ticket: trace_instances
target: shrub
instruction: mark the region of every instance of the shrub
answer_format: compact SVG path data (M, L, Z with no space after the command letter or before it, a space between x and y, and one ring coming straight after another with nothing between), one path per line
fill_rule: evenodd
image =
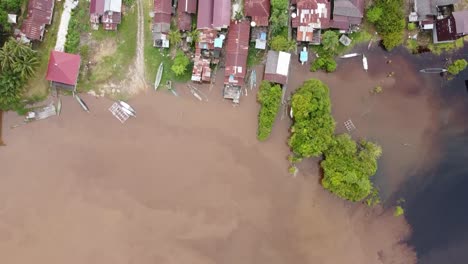
M174 63L171 67L171 70L176 74L174 75L179 76L185 73L187 69L187 67L190 63L190 61L188 57L181 51L177 51L174 61Z
M263 81L260 86L257 96L257 99L261 106L258 118L258 129L257 136L258 140L263 141L267 139L270 134L275 120L278 112L280 108L282 95L282 88L278 85L273 85L266 81Z
M312 79L305 82L292 96L291 105L294 115L294 123L291 128L291 136L289 140L289 144L295 156L299 158L303 157L320 156L329 146L332 142L335 125L334 119L331 115L331 105L328 87L319 80Z
M383 39L383 44L388 51L399 45L403 43L403 33L406 25L404 12L403 7L404 7L403 0L394 0L390 1L386 0L376 0L370 10L375 13L377 13L380 11L375 11L376 8L383 10L380 17L374 14L372 18L378 17L378 19L373 22L375 25L377 30Z
M457 60L448 67L448 72L453 75L457 75L458 73L462 71L467 67L468 63L465 59L460 59L458 60Z
M330 31L326 31L322 36L322 45L324 50L331 56L335 55L336 50L339 45L339 41L338 34L334 31L328 30Z
M366 13L366 17L369 22L374 23L378 21L381 18L383 11L381 7L374 6L374 7L369 8Z
M408 23L407 28L408 30L412 31L416 29L416 24L414 23Z
M279 35L273 37L270 42L271 49L275 50L276 51L284 51L286 52L294 50L296 46L296 44L294 41L290 41L285 37L281 35Z
M337 65L335 60L330 57L318 57L311 65L310 71L315 72L318 70L324 70L327 72L332 72L336 70Z
M396 216L397 217L402 215L404 214L404 210L401 206L397 206L395 207L394 216Z

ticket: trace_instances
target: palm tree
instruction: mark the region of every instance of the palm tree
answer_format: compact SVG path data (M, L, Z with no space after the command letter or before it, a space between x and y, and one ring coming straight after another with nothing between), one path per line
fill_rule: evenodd
M177 47L181 42L182 41L182 37L180 31L177 29L172 29L174 30L170 30L168 34L168 38L171 46L172 45L174 46L172 47Z
M199 42L200 31L196 29L192 29L192 31L188 32L188 36L192 39L192 43L196 43Z
M13 71L18 74L23 79L27 79L33 76L35 67L40 63L34 53L31 53L29 56L23 57L19 60L16 61L13 65Z

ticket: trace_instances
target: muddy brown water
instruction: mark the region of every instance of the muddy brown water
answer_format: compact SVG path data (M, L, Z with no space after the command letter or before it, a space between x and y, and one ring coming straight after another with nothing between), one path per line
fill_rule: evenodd
M185 85L175 86L181 97L175 97L166 91L148 91L129 101L137 111L137 117L122 125L107 111L112 101L82 96L91 109L91 114L83 112L73 98L63 98L63 115L5 131L4 138L8 146L0 149L0 253L5 263L171 263L189 262L198 263L371 263L416 263L416 253L403 242L411 232L403 217L394 218L391 210L371 209L341 201L320 187L317 160L306 160L301 163L299 176L293 177L287 173L289 152L286 142L291 121L286 116L277 120L271 138L262 144L255 139L258 110L254 92L248 90L237 107L221 99L221 71L213 87L199 87L208 98L208 102L200 102L190 94ZM404 53L390 54L377 50L368 53L370 72L363 72L361 58L341 60L335 74L311 73L294 58L288 92L292 91L308 78L319 78L329 86L338 133L345 132L343 122L351 118L357 129L351 134L356 138L367 138L382 145L384 152L375 181L385 198L394 195L415 171L437 161L432 144L440 102L432 96L437 83L435 78L417 74L417 66L406 61ZM9 112L3 125L7 128L19 122L20 118ZM370 91L378 85L383 87L383 94L373 95ZM386 77L392 70L396 77Z

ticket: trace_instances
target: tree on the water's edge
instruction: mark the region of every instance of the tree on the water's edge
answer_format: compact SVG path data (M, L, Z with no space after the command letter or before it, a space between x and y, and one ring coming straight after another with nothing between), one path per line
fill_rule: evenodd
M38 63L37 55L36 51L32 50L31 47L12 38L10 38L0 50L0 145L3 145L2 134L2 127L3 111L17 110L22 107L21 99L24 91L24 85L28 79L34 74L34 69Z

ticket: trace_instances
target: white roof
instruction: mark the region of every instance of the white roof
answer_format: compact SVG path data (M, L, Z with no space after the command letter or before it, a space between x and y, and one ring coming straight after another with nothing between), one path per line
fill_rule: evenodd
M8 23L11 23L16 24L17 19L17 15L13 14L8 14Z
M278 58L278 62L276 72L281 75L286 76L288 75L290 59L292 54L280 51L279 54Z
M121 8L122 0L105 0L104 11L110 11L117 12L121 12Z

